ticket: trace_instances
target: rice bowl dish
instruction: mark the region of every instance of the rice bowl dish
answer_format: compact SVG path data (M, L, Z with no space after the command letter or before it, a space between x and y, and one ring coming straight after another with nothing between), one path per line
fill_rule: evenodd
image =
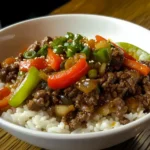
M0 111L5 116L5 120L0 115L0 127L14 136L26 142L39 147L47 149L60 150L84 150L82 149L91 150L97 150L107 148L125 141L135 136L139 133L148 128L149 121L150 113L140 106L135 112L131 112L127 111L123 116L128 120L125 125L121 123L119 119L113 115L105 115L109 112L107 108L103 116L101 110L97 115L93 114L91 119L84 123L82 127L70 130L69 124L65 121L61 121L60 117L51 117L46 115L47 111L43 110L35 111L30 109L26 100L18 106L13 106L6 107ZM129 22L114 18L96 15L76 14L68 14L64 15L58 15L39 18L34 19L15 24L1 30L0 33L0 45L1 53L0 58L1 64L7 57L18 57L18 53L26 51L30 44L34 42L35 40L40 41L47 35L50 35L54 39L57 35L57 37L64 36L68 31L72 32L76 34L78 33L90 39L96 40L94 36L97 35L102 35L106 39L110 38L109 42L110 41L122 48L138 62L144 64L143 60L148 60L149 47L149 41L150 35L148 30ZM69 127L69 132L62 134L62 130L55 128L51 128L53 131L46 132L48 128L46 128L48 122L46 121L45 126L39 122L35 123L42 114L43 120L50 120L53 122L53 127L58 127L62 129L65 124L65 129ZM108 120L102 125L101 129L97 126L101 126L101 121L96 122L98 118L103 118L109 120L118 121L121 126L117 127L117 124L114 129L106 130L102 129L110 128L116 124L113 123L109 126L105 126L108 124ZM87 127L91 121L93 127L89 127L92 132L88 133ZM33 117L27 118L23 119L19 118L19 117L24 116L31 116L31 113ZM101 131L95 132L92 131L95 126ZM5 86L5 82L0 83L1 88ZM7 87L14 93L16 88L11 88ZM24 127L29 120L28 126ZM24 112L22 111L27 110L23 113L16 113L18 112ZM137 45L139 48L136 47L131 44ZM119 41L125 41L123 42L115 43ZM11 81L15 83L16 79ZM56 121L51 118L57 118ZM73 130L74 131L79 134L74 134ZM31 78L33 82L35 78ZM18 120L16 117L16 114L18 115ZM38 115L35 120L34 117ZM89 78L87 73L86 77ZM146 54L142 49L146 51ZM130 68L129 70L135 70ZM72 109L72 106L68 108ZM97 69L98 74L99 76L99 72ZM60 72L60 70L55 72ZM35 129L36 125L38 127ZM89 61L86 62L89 64ZM32 97L29 99L32 100ZM30 114L28 113L30 110ZM43 119L43 115L45 116ZM81 134L78 132L82 132ZM36 70L40 71L39 69ZM60 132L59 134L58 129Z
M95 39L88 39L84 36L68 32L65 36L55 37L54 38L48 37L44 38L41 42L35 42L23 51L19 53L17 57L9 57L2 62L0 71L1 87L0 91L2 96L1 101L5 101L0 104L1 116L4 119L8 121L33 130L54 133L69 133L73 134L95 132L107 130L119 127L134 121L148 114L150 110L150 92L149 88L150 82L149 78L150 54L131 44L122 42L115 43L98 35L97 34ZM24 92L25 94L20 94Z

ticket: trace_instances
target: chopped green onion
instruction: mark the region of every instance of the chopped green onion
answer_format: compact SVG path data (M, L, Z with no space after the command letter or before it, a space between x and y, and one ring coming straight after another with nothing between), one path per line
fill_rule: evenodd
M36 52L32 50L33 51L28 51L24 52L23 56L25 57L23 58L29 59L37 57L36 56Z
M86 55L87 60L88 59L90 55L91 51L89 47L87 46L85 46L83 50L82 49L81 53L85 53Z
M67 37L68 39L72 39L73 41L74 37L74 34L70 32L67 32Z
M83 36L79 34L76 34L75 37L75 42L79 42L82 38L83 40Z
M37 53L38 56L46 56L47 55L47 51L48 45L44 45Z
M62 54L64 51L63 52L64 47L60 45L59 46L55 46L53 50L54 53L58 54Z
M59 37L55 39L54 39L51 44L52 47L59 46L59 45L63 45L67 40L67 38L65 37Z
M97 70L96 69L92 69L88 71L88 74L89 78L97 78Z
M75 43L73 43L69 44L66 48L68 49L66 51L67 57L72 57L77 51L76 45L73 44Z
M67 57L71 57L77 52L73 50L74 49L67 48L66 55L67 53Z
M78 43L76 43L76 48L79 50L77 51L82 51L84 47L82 43L80 42Z

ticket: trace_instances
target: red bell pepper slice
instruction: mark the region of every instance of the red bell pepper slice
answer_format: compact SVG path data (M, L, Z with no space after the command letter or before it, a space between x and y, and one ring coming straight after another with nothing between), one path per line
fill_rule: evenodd
M77 63L70 68L66 70L58 72L53 74L48 77L48 86L53 89L62 89L67 87L73 84L77 81L87 73L89 69L88 62L87 64L86 59L82 58L80 58Z
M99 35L96 35L95 38L96 38L96 42L104 41L108 41L106 39Z
M124 59L124 65L132 69L134 69L138 71L143 75L145 75L145 76L149 74L150 70L150 68L147 66L136 61L125 58Z
M45 59L46 58L36 58L34 59L28 59L20 62L20 70L26 72L27 72L31 66L33 66L40 70L41 69L43 69L47 67L47 63Z
M55 70L56 71L58 71L60 69L60 65L63 60L62 61L61 57L54 53L52 49L48 48L48 56L47 54L48 65L52 67L51 68Z
M10 89L6 87L4 87L0 89L0 100L9 95L10 93Z
M11 92L9 88L5 87L4 87L0 89L0 108L3 108L7 106L8 104L9 99L10 97L9 96Z
M111 44L112 44L116 47L120 49L124 52L124 57L129 59L132 60L137 60L130 55L122 48L115 44L116 43L111 42ZM97 35L94 37L96 38L96 42L99 42L104 40L107 41L106 39L101 36Z
M4 108L10 105L8 103L10 99L10 95L9 95L5 97L1 100L0 101L0 109Z

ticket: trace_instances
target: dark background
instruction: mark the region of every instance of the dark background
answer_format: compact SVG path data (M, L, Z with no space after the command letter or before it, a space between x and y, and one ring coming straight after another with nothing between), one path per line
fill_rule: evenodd
M0 19L2 27L4 27L20 21L33 18L47 15L52 11L57 8L69 1L70 0L36 0L38 1L30 0L17 0L19 1L13 0L8 1L6 0L0 0Z

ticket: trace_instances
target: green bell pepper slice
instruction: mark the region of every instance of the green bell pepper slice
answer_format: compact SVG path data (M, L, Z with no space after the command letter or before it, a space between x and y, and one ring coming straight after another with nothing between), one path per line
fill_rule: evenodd
M11 98L9 102L9 106L10 105L14 107L18 107L21 103L22 104L25 99L30 95L33 90L38 84L40 81L39 71L34 67L31 67L25 78L22 82L17 88Z
M117 45L124 49L126 51L137 60L144 60L145 61L150 60L150 54L138 47L132 44L124 42L117 42Z
M111 57L111 52L109 48L102 48L100 49L93 52L93 53L95 60L100 62L103 63L108 63L110 61Z

